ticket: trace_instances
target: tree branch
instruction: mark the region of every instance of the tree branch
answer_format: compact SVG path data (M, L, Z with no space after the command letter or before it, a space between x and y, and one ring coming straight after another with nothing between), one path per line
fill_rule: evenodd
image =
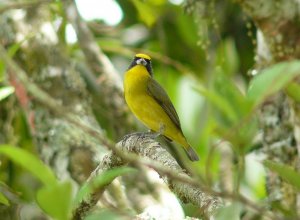
M85 56L88 67L90 68L95 75L99 74L99 79L97 83L100 91L99 92L101 95L101 99L96 100L104 102L101 104L102 110L105 109L107 114L109 118L111 118L110 122L113 122L113 129L116 134L116 140L132 130L133 125L133 120L131 120L131 115L124 101L122 89L122 84L121 79L119 75L107 56L104 54L99 46L96 42L93 35L89 29L88 25L84 22L80 16L75 3L73 0L62 0L63 4L68 21L71 23L75 30L78 38L78 42L81 49Z
M132 166L140 166L140 164L147 165L147 166L156 170L164 181L174 193L178 196L180 200L186 203L191 203L198 207L203 215L208 217L213 216L222 205L221 199L203 190L197 186L191 185L188 182L193 182L192 178L185 173L178 164L176 160L157 142L147 135L136 133L125 137L124 139L116 144L116 147L124 153L128 154L128 152L137 154L146 158L131 161ZM106 170L123 165L128 161L120 159L116 154L112 153L106 155L93 174L96 175ZM101 195L99 194L93 194L89 199L90 202L85 201L79 206L83 206L99 199ZM184 180L186 184L174 177L174 174ZM94 197L98 195L98 199ZM90 205L91 208L94 205ZM78 210L82 210L80 207ZM147 161L146 164L143 162Z
M169 168L170 171L186 179L192 179L181 168L178 164L176 160L157 142L150 138L146 136L141 137L138 133L137 135L132 135L121 142L117 143L117 147L124 152L128 151L136 153L141 156L149 158L152 160L157 162L157 164L160 168L165 167ZM187 184L183 184L175 179L174 179L158 169L156 169L166 183L179 198L184 202L189 202L195 205L200 208L203 214L208 216L212 216L221 205L221 200L218 198L213 196L208 193L204 192L199 188Z

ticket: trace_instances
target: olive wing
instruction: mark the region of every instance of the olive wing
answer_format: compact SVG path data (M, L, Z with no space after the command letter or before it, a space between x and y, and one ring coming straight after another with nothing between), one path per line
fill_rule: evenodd
M177 128L181 131L181 128L179 118L175 109L170 99L165 91L153 78L149 78L149 79L147 87L147 91L150 96L154 98L157 102L163 109L169 117L174 124L175 124Z

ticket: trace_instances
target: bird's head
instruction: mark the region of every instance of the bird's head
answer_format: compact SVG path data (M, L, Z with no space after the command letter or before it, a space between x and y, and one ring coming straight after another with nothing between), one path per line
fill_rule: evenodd
M145 67L150 75L151 77L153 74L151 62L151 57L145 54L139 53L140 54L136 54L131 64L128 69L130 69L137 65L140 65L145 66Z

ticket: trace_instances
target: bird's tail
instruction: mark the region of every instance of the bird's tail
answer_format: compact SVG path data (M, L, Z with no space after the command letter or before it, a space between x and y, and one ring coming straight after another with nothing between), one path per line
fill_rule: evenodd
M187 146L189 147L185 147L185 150L188 156L191 161L199 161L199 158L197 154L191 146Z

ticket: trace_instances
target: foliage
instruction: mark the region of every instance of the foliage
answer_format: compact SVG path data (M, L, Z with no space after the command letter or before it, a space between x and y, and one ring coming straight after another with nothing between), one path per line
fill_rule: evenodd
M13 93L14 93L14 87L10 86L3 86L5 87L1 87L0 90L0 101L4 99Z
M45 210L45 212L56 219L62 220L67 219L70 213L70 209L71 193L72 189L69 181L64 183L60 183L55 176L48 166L45 165L38 159L33 155L19 148L13 146L5 145L0 145L0 154L4 155L19 165L23 168L28 170L32 175L38 179L43 183L43 187L37 191L37 201L41 208Z
M266 160L265 162L264 160L264 165L271 170L278 173L280 177L281 177L290 184L297 188L298 192L300 189L300 173L296 171L292 168L286 165L277 163L270 161Z
M247 95L249 100L251 100L255 105L259 105L265 99L269 96L283 89L289 83L300 74L300 61L293 61L291 62L286 62L277 64L270 67L264 70L252 80L252 82L249 87L248 93Z
M252 181L254 185L248 181L256 170L251 168L249 174L244 173L245 167L250 166L244 160L259 147L255 141L260 130L257 117L257 109L274 94L282 91L289 95L291 101L298 103L300 99L300 88L297 82L300 72L300 61L290 61L273 64L263 69L255 69L253 39L247 36L256 29L244 16L240 8L228 1L185 1L185 5L178 5L166 0L154 0L148 1L132 0L128 1L116 0L124 15L121 23L115 26L108 26L101 20L88 22L99 46L112 62L121 75L127 68L135 52L140 51L150 54L153 60L154 76L167 91L178 112L185 135L202 160L191 166L196 176L200 176L204 183L208 183L212 186L224 185L220 171L223 159L221 142L229 143L233 152L230 166L234 173L229 178L234 192L245 194L262 207L267 205L267 195L257 196L255 189L264 187L264 173ZM19 204L36 204L42 213L56 219L62 220L70 218L74 207L86 199L95 188L103 189L116 178L126 174L134 176L138 175L129 165L104 172L76 189L72 178L68 176L63 180L54 173L51 162L48 158L38 159L39 148L36 144L31 118L42 113L32 111L32 106L23 100L31 101L31 97L26 96L9 76L4 62L0 59L0 145L1 162L0 173L0 203L8 207L13 207L17 201L12 198L18 198ZM93 101L93 113L102 129L112 140L116 139L111 123L105 116L107 110L101 108L101 95L93 86L94 81L89 79L90 71L84 60L85 55L77 42L71 43L67 41L67 28L69 24L61 1L54 1L43 6L38 6L31 11L25 8L19 9L26 15L20 20L34 30L34 25L28 21L44 22L51 25L56 32L57 42L50 46L45 43L44 48L49 50L49 57L43 56L41 51L36 51L38 39L42 37L43 33L35 34L29 33L20 40L3 41L5 33L14 33L8 31L4 33L0 30L0 41L7 50L9 56L14 58L30 75L35 82L42 82L46 77L48 70L51 77L56 74L55 68L62 68L59 64L61 60L51 56L52 49L57 47L66 52L66 62L77 70L81 68L88 93L86 94L65 84L66 89L75 90L81 98ZM267 160L260 165L278 174L285 182L300 190L299 172L288 166ZM217 215L216 219L238 219L249 210L247 204L237 200L222 209ZM120 219L120 216L133 215L127 210L117 210L110 208L94 212L85 219ZM197 207L183 206L185 213L201 217ZM0 26L11 26L10 19L3 19L11 15L4 13L0 15ZM134 180L125 187L132 188L137 187L144 194L149 191ZM42 85L44 90L48 89L47 82ZM248 72L255 72L255 76L249 76ZM39 13L45 13L39 21ZM49 65L47 69L43 69L45 63ZM284 215L279 208L276 212ZM204 2L210 2L206 8ZM34 10L40 12L35 15ZM62 77L62 81L69 79Z
M106 171L100 175L95 176L90 182L82 186L75 199L72 192L73 190L72 184L69 180L62 182L56 178L52 171L38 159L33 155L22 149L13 146L5 145L0 145L0 154L4 155L17 164L31 173L33 176L41 181L43 186L36 192L36 199L37 203L47 214L55 219L61 220L65 220L70 218L72 207L72 203L76 205L83 200L85 196L90 194L94 188L100 188L112 182L117 177L133 170L129 168L118 168ZM0 195L0 202L6 205L9 205L9 201L2 192Z
M73 207L74 206L75 208L84 198L88 196L97 189L99 190L103 188L109 184L117 177L133 171L134 169L127 167L121 167L119 168L115 168L108 171L102 173L94 177L88 182L83 185L78 192L75 198Z

